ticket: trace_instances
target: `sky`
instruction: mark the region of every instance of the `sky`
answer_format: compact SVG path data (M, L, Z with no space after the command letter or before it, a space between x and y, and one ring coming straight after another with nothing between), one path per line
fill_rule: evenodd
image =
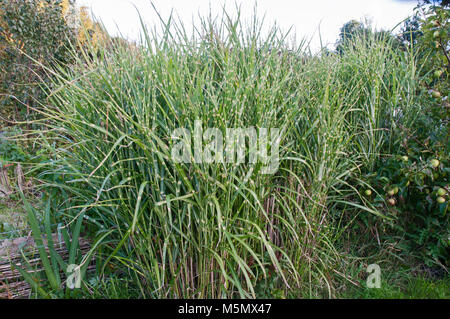
M303 39L307 39L313 52L317 52L323 44L332 49L339 34L340 27L346 22L353 19L360 21L368 18L376 29L390 30L412 13L418 1L397 0L257 0L257 7L258 17L265 17L264 25L268 28L275 23L283 30L288 31L291 27L290 35L298 44ZM190 30L193 22L197 21L199 14L205 16L211 11L214 14L221 13L223 5L228 10L233 12L236 4L241 5L241 16L245 19L250 19L254 12L255 0L113 0L76 0L78 5L88 7L96 18L102 21L110 34L115 35L119 34L131 40L138 40L141 27L136 8L138 9L146 24L151 27L158 23L159 19L151 4L151 1L164 19L168 18L172 9L183 22L186 28Z

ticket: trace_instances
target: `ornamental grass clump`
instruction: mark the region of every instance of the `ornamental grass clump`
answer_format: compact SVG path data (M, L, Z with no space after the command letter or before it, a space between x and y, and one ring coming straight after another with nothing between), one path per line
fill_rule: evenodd
M361 45L349 47L346 56L332 55L319 57L306 54L306 48L290 46L284 34L274 28L264 36L257 18L246 26L241 18L232 18L225 13L220 18L201 20L191 37L182 25L171 19L163 23L162 31L151 33L143 26L141 43L132 47L119 41L77 59L76 65L55 75L54 88L50 96L52 106L41 111L47 118L48 132L41 142L52 153L52 160L40 165L40 177L46 188L56 188L61 192L66 216L74 218L82 211L90 228L100 235L107 235L101 251L101 271L110 271L109 264L134 280L143 297L216 298L271 296L276 292L284 296L332 296L335 288L333 279L340 264L341 256L333 245L340 232L330 216L333 211L356 210L378 214L366 199L366 205L357 204L366 198L350 181L361 165L371 165L384 141L383 129L392 125L392 109L410 104L408 87L414 79L414 72L405 67L401 73L392 67L408 63L407 56L396 56L387 43L370 38L361 39ZM246 159L243 163L227 162L200 163L194 160L189 163L173 161L171 151L176 141L171 138L173 131L180 128L195 132L194 122L199 120L203 128L217 128L225 137L226 128L277 128L282 132L279 147L279 166L273 174L262 174L262 162L249 163L249 143L246 139Z

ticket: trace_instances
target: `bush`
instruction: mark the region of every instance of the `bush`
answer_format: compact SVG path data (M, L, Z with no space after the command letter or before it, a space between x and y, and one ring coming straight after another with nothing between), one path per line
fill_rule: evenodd
M25 110L29 113L29 107L35 107L44 101L45 96L40 84L47 76L44 67L50 66L52 62L67 63L69 56L69 42L72 31L65 22L59 1L49 1L43 2L31 0L22 1L12 0L1 0L0 5L0 51L1 87L0 106L8 112L2 112L3 115L16 114Z
M380 164L376 173L366 176L367 183L374 189L374 193L366 198L373 201L378 210L393 218L393 222L386 223L385 227L391 228L381 234L384 239L395 234L395 241L402 239L397 246L410 255L418 258L430 266L437 263L445 265L448 261L449 237L448 227L449 217L447 213L448 207L448 174L449 168L448 155L442 155L439 159L439 166L433 167L435 156L431 152L427 155L421 148L418 153L410 152L403 160L399 155L383 159Z
M381 211L393 218L392 222L384 223L383 230L389 225L391 229L381 233L382 239L395 242L395 246L401 248L407 255L417 257L417 261L424 263L430 266L448 267L450 250L449 243L448 190L449 155L448 124L448 96L449 92L448 81L450 61L448 57L448 20L449 10L443 5L421 6L417 8L416 16L406 22L401 38L405 46L403 50L409 54L413 54L416 61L418 77L417 82L416 103L411 106L409 110L398 109L395 126L390 132L389 138L394 143L385 143L386 147L374 168L366 167L363 179L374 190L374 194L365 197L363 201L370 201ZM374 219L364 221L370 227L376 227L379 221Z
M411 57L395 50L387 41L379 41L372 35L357 37L353 43L342 48L345 54L314 57L304 54L301 48L290 48L277 29L266 37L256 33L258 25L244 26L240 20L229 20L225 14L221 22L203 21L195 39L188 38L171 22L164 27L163 36L149 35L144 29L146 44L131 49L117 41L87 61L78 57L75 68L61 72L53 84L57 88L52 95L53 107L48 109L49 126L58 142L53 144L42 138L43 146L50 150L52 160L41 165L41 180L48 180L47 188L59 188L70 216L77 216L81 209L99 235L110 233L102 251L107 253L102 269L113 262L126 266L125 271L139 285L142 296L163 297L251 297L270 294L280 296L333 296L335 271L341 264L341 257L334 246L341 232L331 217L362 211L385 218L370 202L359 203L364 194L353 183L361 167L375 167L384 144L399 145L389 140L389 132L395 125L394 111L402 110L408 119L413 119L417 78ZM272 175L261 174L261 164L177 163L171 159L172 131L178 128L194 129L194 120L199 120L204 128L255 127L279 128L283 130L278 171Z
M46 97L45 88L50 82L49 68L65 66L73 62L72 49L79 49L87 44L95 46L106 38L102 27L91 20L85 8L78 8L71 0L0 0L0 104L2 116L12 118L19 115L29 115L31 108L39 107L46 104L45 97Z
M24 162L28 157L22 146L18 142L16 138L22 134L21 130L15 129L8 129L0 133L0 167L2 167L2 162Z

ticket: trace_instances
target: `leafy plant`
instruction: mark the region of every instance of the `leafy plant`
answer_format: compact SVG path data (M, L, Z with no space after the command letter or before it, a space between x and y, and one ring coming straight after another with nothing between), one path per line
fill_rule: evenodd
M415 116L417 77L413 56L397 51L388 38L381 40L373 34L358 36L343 48L344 54L315 57L305 54L303 45L293 48L276 28L266 37L255 31L261 28L256 18L250 26L224 12L222 21L203 19L194 38L185 37L182 25L170 19L162 23L162 36L151 34L143 27L143 43L134 48L117 40L98 54L85 54L89 59L79 57L71 70L61 69L55 74L51 99L53 106L46 109L49 130L57 143L39 140L54 160L36 165L45 187L67 195L67 215L77 216L80 207L85 207L91 227L100 234L109 232L100 274L111 266L119 268L135 281L143 297L253 297L262 294L293 297L301 287L307 296L333 295L335 271L342 258L335 246L347 224L341 226L343 212L372 214L383 220L389 218L369 202L360 203L363 193L352 184L361 167L375 167L383 147L399 147L399 141L390 141L389 132L396 124L394 113L398 106L411 121ZM279 128L283 130L279 169L275 175L260 174L261 165L222 163L176 163L171 159L172 131L178 128L193 128L195 119L201 121L203 127L216 127L223 131L228 127L258 127ZM261 289L260 283L270 283L270 290Z
M63 279L69 277L73 270L68 267L76 264L79 268L80 279L85 278L87 269L93 256L95 246L84 256L80 255L78 243L84 215L83 211L73 222L71 237L66 227L58 227L58 231L61 231L68 254L67 261L56 250L57 245L54 241L53 232L51 221L50 199L48 200L44 210L43 219L43 228L44 234L42 233L38 216L35 210L21 193L27 212L27 219L32 231L33 238L38 252L40 262L35 267L43 267L42 271L29 267L26 269L21 266L13 265L14 268L18 270L23 277L39 295L44 298L51 298L72 297L77 296L78 291L65 286ZM25 264L27 263L27 254L23 253Z
M17 137L21 135L21 130L6 130L0 133L0 167L3 167L3 165L12 162L25 162L28 158L28 156L24 150L23 146L19 144Z
M49 78L42 65L48 67L55 63L68 63L70 40L73 31L67 25L62 14L62 8L57 0L40 1L34 0L0 0L0 68L1 72L0 99L0 105L2 109L2 116L9 117L14 114L20 113L24 116L29 114L30 107L36 107L45 100L45 94L42 89L41 82Z
M384 211L395 219L388 226L399 232L399 237L404 237L406 241L398 245L406 252L416 256L430 265L434 263L447 265L449 248L449 222L447 196L449 186L448 179L448 157L439 157L439 165L433 167L434 154L428 154L420 153L409 152L407 157L402 158L396 156L388 158L381 162L377 172L365 178L377 196L367 196L380 211ZM439 198L444 198L443 203Z

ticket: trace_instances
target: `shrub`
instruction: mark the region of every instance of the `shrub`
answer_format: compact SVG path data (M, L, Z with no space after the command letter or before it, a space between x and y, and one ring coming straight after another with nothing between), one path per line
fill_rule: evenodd
M45 104L45 84L49 83L49 77L48 68L69 64L73 61L71 51L72 47L81 47L85 45L96 45L106 38L103 29L99 24L92 21L87 13L86 8L78 8L71 0L0 0L0 104L2 116L11 118L15 115L29 115L30 107L35 108Z
M448 118L448 69L449 65L448 54L448 19L449 11L445 4L428 6L422 4L417 9L415 17L406 22L401 37L404 44L404 51L414 55L418 75L417 80L416 102L407 109L398 109L394 128L390 132L389 137L392 143L384 143L383 154L373 168L365 167L363 180L376 192L363 199L373 202L377 209L392 217L393 221L383 224L381 238L392 242L409 256L417 256L417 261L431 266L448 267L449 255L448 203L447 202L449 161ZM371 227L377 227L379 220L374 219L364 221ZM445 190L444 196L437 195L439 189ZM393 189L398 191L391 195Z
M0 42L1 96L0 100L1 106L12 114L26 110L29 114L29 106L36 106L38 100L41 104L45 98L39 83L47 77L41 64L47 66L53 61L66 62L69 57L68 52L68 47L71 31L66 24L62 14L62 10L57 1L48 1L44 4L39 1L29 0L24 1L10 0L1 0L0 5ZM2 112L3 116L9 112Z
M331 217L361 210L385 218L370 202L359 204L363 196L353 183L360 166L373 167L395 121L392 113L399 108L405 112L415 103L416 74L411 56L396 52L388 44L369 35L344 48L346 54L315 57L304 54L301 48L289 47L284 35L274 29L266 38L258 33L259 23L245 26L239 18L232 20L225 13L222 20L203 20L194 38L185 37L182 25L170 21L164 25L162 34L150 34L143 29L145 42L131 51L117 41L87 61L77 57L77 66L69 70L61 69L53 84L56 88L51 96L53 106L46 110L54 144L44 138L40 141L52 154L52 160L41 165L40 179L49 181L46 187L59 189L65 196L68 216L77 216L82 209L100 236L110 230L109 243L104 245L104 271L111 262L126 266L126 271L137 283L143 296L162 297L254 297L260 295L294 296L333 295L335 270L340 266L341 257L333 245L340 235ZM261 164L177 163L171 159L171 133L178 128L194 129L194 120L201 121L203 128L215 127L224 133L226 128L266 127L283 129L279 170L273 175L261 175ZM258 290L262 282L270 282L270 291Z

